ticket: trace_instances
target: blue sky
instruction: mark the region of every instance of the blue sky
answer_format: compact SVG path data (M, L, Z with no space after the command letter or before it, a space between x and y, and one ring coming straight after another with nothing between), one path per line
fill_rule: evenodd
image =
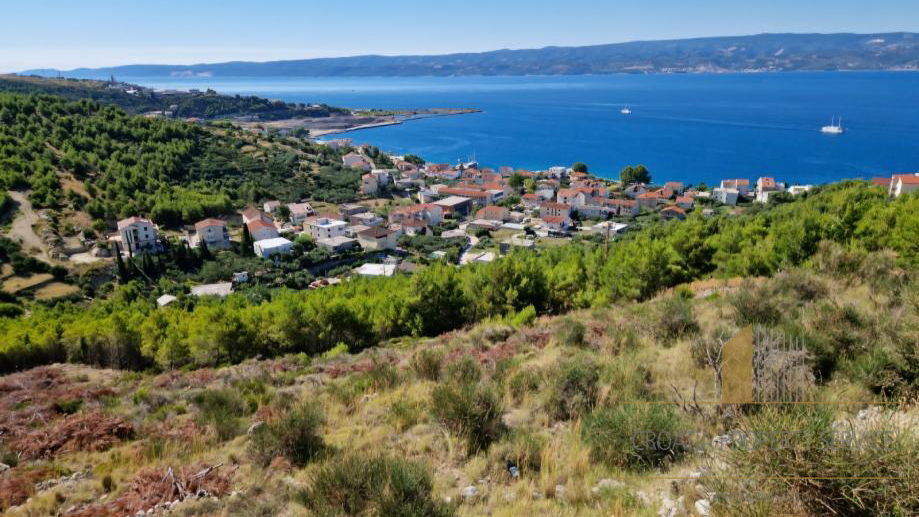
M231 0L3 0L0 4L0 72L49 67L64 69L138 63L184 64L238 60L259 61L364 54L425 54L563 45L582 45L637 40L779 32L860 32L919 31L919 0L659 0L350 0L271 0L253 1Z

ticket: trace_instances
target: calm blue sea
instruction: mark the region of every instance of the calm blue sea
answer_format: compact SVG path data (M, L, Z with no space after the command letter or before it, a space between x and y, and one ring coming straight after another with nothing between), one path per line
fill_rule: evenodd
M770 175L790 183L823 183L845 178L887 175L894 171L919 171L919 72L815 72L803 73L708 75L640 75L533 77L391 78L193 78L123 77L119 79L161 88L212 88L224 93L251 94L290 101L370 108L452 107L482 109L480 114L434 118L391 127L353 132L349 137L398 153L416 153L430 161L454 162L475 156L480 163L490 166L506 165L534 169L583 161L598 175L614 178L626 164L645 164L656 179L712 183L722 178ZM818 129L840 115L848 132L843 135L823 135ZM620 115L622 106L630 106L633 115Z

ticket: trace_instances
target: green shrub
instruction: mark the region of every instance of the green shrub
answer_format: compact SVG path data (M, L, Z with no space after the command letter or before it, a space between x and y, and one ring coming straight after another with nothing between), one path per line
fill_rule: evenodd
M515 401L519 401L527 394L537 392L542 382L542 375L538 370L531 368L523 368L510 377L508 384L508 389L512 397Z
M499 466L501 472L506 472L506 467L508 463L517 467L521 475L540 471L541 467L542 452L547 443L546 437L530 431L515 431L494 447L490 454L493 463Z
M101 485L104 492L108 493L112 492L115 488L115 482L110 474L105 474L101 480Z
M224 441L234 437L239 433L241 424L240 418L248 413L244 403L235 390L226 389L215 389L201 392L193 397L192 402L198 407L198 421L205 425L211 425L215 430L219 439Z
M443 351L425 348L417 351L413 357L411 365L413 370L419 379L434 381L439 380L442 373L444 356Z
M435 387L431 399L431 413L434 419L446 429L466 442L467 453L472 454L488 448L490 444L500 438L504 431L504 426L501 418L503 409L498 396L490 387L467 382L468 383L451 383Z
M699 326L694 314L691 301L681 296L671 296L659 304L657 308L657 320L654 328L656 337L667 342L698 332Z
M759 478L756 489L764 493L793 494L809 515L871 516L896 516L919 515L919 498L915 489L916 460L919 456L919 441L914 430L906 426L896 427L889 415L879 414L866 420L838 422L832 405L792 405L785 407L768 407L743 419L737 429L751 436L787 436L791 430L796 434L785 443L765 442L761 444L750 443L728 449L725 458L726 467L705 481L706 489L721 492L732 492L746 488L742 481L730 479L736 477ZM744 515L740 502L723 501L712 507L716 514ZM779 514L783 509L766 503L766 514Z
M769 326L774 326L782 320L782 313L778 301L768 289L745 286L728 296L728 300L735 312L734 317L736 323L742 327L752 324L759 324Z
M59 400L54 403L54 407L57 412L68 415L76 413L82 407L83 401L82 399L75 398L73 399L65 399Z
M11 303L0 303L0 318L15 318L21 316L25 311L21 306Z
M285 458L293 465L302 466L311 461L326 449L320 430L324 420L322 413L317 407L309 404L301 404L288 412L278 420L265 423L255 429L249 443L249 450L255 462L264 466L269 464L274 458L280 456Z
M432 482L426 468L421 464L390 457L353 454L331 459L314 474L307 487L296 495L295 499L317 517L449 517L454 515L453 509L432 499Z
M375 391L380 391L393 388L401 382L401 378L397 369L391 363L379 361L381 362L374 362L373 366L365 374L369 379L370 388Z
M475 383L482 379L482 369L478 361L472 357L465 357L449 365L447 372L447 377L452 381L462 383Z
M599 390L599 367L593 359L586 355L582 355L563 361L552 375L548 398L546 404L546 409L552 418L562 420L576 418L591 410L596 403Z
M401 432L410 428L420 422L422 417L423 405L418 402L401 399L396 401L390 406L389 417L391 421L397 428Z
M660 467L668 460L674 460L686 452L682 447L673 445L664 437L675 438L681 431L682 419L674 408L666 404L623 404L598 410L587 416L582 427L582 439L590 446L592 459L612 467L625 467L640 470Z
M580 347L585 344L584 340L586 330L584 325L580 322L570 318L565 318L558 327L555 332L553 338L554 343L561 346L569 346Z

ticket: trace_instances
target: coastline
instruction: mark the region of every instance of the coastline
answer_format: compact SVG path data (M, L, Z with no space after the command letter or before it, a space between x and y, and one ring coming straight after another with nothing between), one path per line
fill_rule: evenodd
M427 118L472 114L482 112L478 109L462 108L429 108L423 109L379 111L371 110L352 110L352 114L347 116L300 118L285 119L273 121L235 121L245 128L273 129L280 131L290 131L300 129L310 130L310 137L316 138L362 130L403 124L405 122Z

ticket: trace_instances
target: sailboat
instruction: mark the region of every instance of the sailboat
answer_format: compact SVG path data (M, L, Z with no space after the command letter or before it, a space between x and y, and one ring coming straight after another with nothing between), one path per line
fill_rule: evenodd
M835 118L831 120L831 125L821 127L821 132L828 134L843 134L845 131L841 123L841 116L838 122L836 122Z
M629 107L625 107L620 110L621 114L628 115L633 113Z

